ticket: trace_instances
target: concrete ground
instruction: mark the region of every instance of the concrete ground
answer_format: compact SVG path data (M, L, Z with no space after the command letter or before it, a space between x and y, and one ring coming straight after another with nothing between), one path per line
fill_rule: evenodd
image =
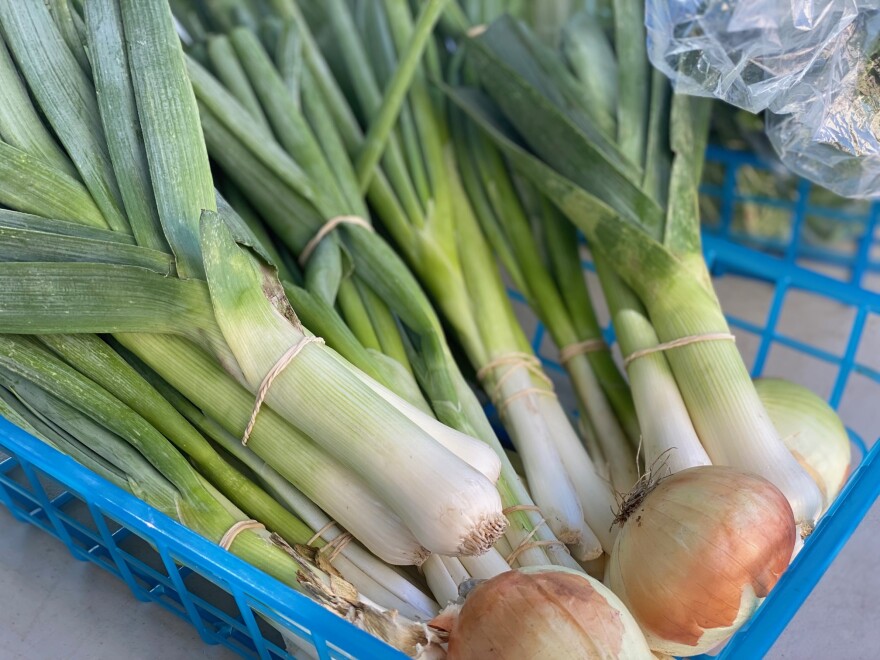
M15 522L4 508L0 509L0 660L58 658L69 660L136 660L162 657L166 660L235 657L227 649L206 646L190 626L156 605L136 602L122 582L94 566L73 560L61 543L32 527ZM880 503L874 507L770 652L768 658L798 660L807 659L854 660L880 658L880 628L876 620L880 575L877 550L880 546ZM780 321L779 330L839 354L853 314L836 303L791 293ZM842 402L841 411L847 424L861 434L869 444L880 434L880 388L873 382L855 377ZM728 276L717 283L725 310L762 324L772 291L765 285ZM772 349L766 368L767 375L788 375L826 395L835 371L819 361L805 358L788 349ZM880 317L871 317L857 358L866 365L880 370ZM758 341L738 332L738 342L748 362L752 360Z

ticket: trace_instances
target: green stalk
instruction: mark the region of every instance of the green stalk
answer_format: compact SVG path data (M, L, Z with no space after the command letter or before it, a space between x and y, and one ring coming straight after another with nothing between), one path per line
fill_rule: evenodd
M370 126L356 164L357 179L363 192L367 190L375 168L385 149L387 140L397 119L399 112L420 62L424 50L428 44L435 25L449 0L429 0L422 7L414 29L406 48L402 50L394 73L388 82L381 106L371 121Z
M77 168L82 179L109 226L115 230L130 233L130 229L121 207L120 197L103 133L94 90L91 82L74 58L53 21L45 4L41 2L25 2L0 4L0 19L7 42L34 96Z
M44 125L29 96L27 88L22 80L2 37L0 35L0 89L4 90L0 98L0 135L5 142L19 149L43 160L47 164L62 170L65 175L78 178L77 170L66 154L59 146L50 132Z
M416 564L423 560L427 553L388 510L381 504L356 472L346 469L319 449L314 442L270 408L265 406L261 411L247 444L248 448L307 496L380 558L392 564ZM240 439L253 407L254 396L232 379L206 354L187 342L176 337L157 335L125 334L116 336L121 343L161 377L209 416L217 420L225 430Z
M5 311L0 317L0 332L26 334L144 332L180 334L209 350L231 375L240 378L240 371L216 324L207 289L204 283L169 277L140 267L87 263L0 263L0 306Z
M185 66L183 54L168 5L147 0L119 0L136 102L160 220L167 239L176 257L178 272L182 278L204 277L198 241L198 223L202 209L216 210L215 197L207 152L199 123L198 110Z
M280 76L253 32L240 28L232 32L232 41L244 67L254 85L261 104L265 109L270 122L278 137L280 144L310 176L322 181L324 185L316 190L316 206L328 216L341 215L344 205L342 193L336 184L336 179L327 164L320 146L292 98L286 91ZM362 206L354 213L366 218L366 209Z
M574 15L563 27L560 42L560 47L569 66L583 87L583 93L586 98L593 99L594 112L598 115L598 122L611 138L616 138L617 132L618 100L618 63L612 46L595 17L585 10Z
M166 253L135 246L32 230L3 227L0 220L0 260L7 262L76 262L103 263L139 266L167 276L175 273L173 259Z
M648 138L645 161L645 173L642 187L662 205L666 206L669 189L669 182L672 159L669 142L670 124L670 104L671 88L668 80L662 72L654 70L652 74L650 106L648 121Z
M122 245L135 246L135 241L132 236L119 232L96 228L77 222L70 222L62 220L8 210L0 209L0 227L21 229L106 242L116 243Z
M41 159L4 142L0 142L0 201L3 205L23 212L80 222L96 227L111 228L89 193L79 181Z
M699 201L698 188L708 131L709 107L707 102L680 95L673 95L670 114L670 146L674 154L670 175L667 216L663 243L704 286L714 296L710 275L702 255L699 219Z
M644 22L644 4L636 0L613 0L614 30L614 43L620 45L616 52L618 64L618 94L617 115L618 141L624 154L634 163L641 166L644 162L648 137L645 107L646 90L650 88L650 67L648 63Z
M355 285L351 280L348 280L340 286L337 302L344 320L360 342L366 348L381 352L382 347L380 340L372 323L368 310Z
M140 497L167 515L176 517L177 491L169 481L139 453L120 437L69 404L16 374L0 367L0 382L14 394L40 433L40 438L123 489Z
M213 70L224 85L250 113L260 128L265 129L268 136L272 134L271 128L253 88L229 39L226 35L213 35L207 39L207 50Z
M502 533L505 525L498 496L491 482L387 403L377 398L375 391L332 351L314 344L305 345L292 363L279 373L266 397L267 403L300 427L337 460L359 472L380 497L430 550L446 554L478 554ZM289 348L304 340L303 330L284 300L269 293L281 287L254 258L239 248L222 222L208 213L204 214L202 247L216 316L251 388L256 389L263 377ZM384 475L390 464L411 478L388 480ZM432 516L443 509L446 528L441 530ZM418 493L431 493L429 505L412 490L418 481ZM345 415L326 415L326 409L347 411ZM255 331L261 333L261 342L253 342L250 338Z
M366 42L381 45L370 49L371 65L379 78L389 80L394 74L396 70L395 62L396 50L393 45L393 40L380 2L373 3L359 3L356 8L358 13L356 20ZM399 115L397 123L387 137L393 141L399 136L409 172L423 210L427 208L430 197L430 187L428 182L426 168L417 136L414 115L405 95L399 106ZM383 107L387 105L388 97L383 100ZM374 170L374 175L382 170Z
M50 0L49 5L50 12L65 42L81 68L86 75L91 75L92 71L80 32L83 27L79 17L72 10L67 0Z
M365 48L348 8L343 0L329 0L324 10L336 35L343 37L337 43L342 51L349 74L365 116L371 119L379 112L382 104L382 95L374 80L369 65L369 59L366 55L369 51ZM407 176L404 156L396 136L389 136L383 160L383 164L388 174L399 182L403 181L396 191L401 204L408 216L412 218L421 218L423 213L416 190ZM345 105L345 101L337 96L340 92L336 84L325 83L325 91L331 95L329 99L337 98L334 105ZM362 149L363 141L361 137L358 141L358 150ZM350 110L347 116L351 118Z
M398 326L388 306L368 287L364 284L358 283L357 288L360 295L365 301L365 305L380 345L380 349L382 353L399 363L403 368L412 373L412 368L409 362L403 342L398 331Z
M546 197L541 196L540 200L542 212L540 217L549 265L580 340L585 341L596 341L604 338L587 288L585 284L577 234L573 226ZM635 410L629 386L615 363L610 349L590 351L586 356L593 371L598 379L633 447L637 448L641 433L639 419Z
M44 335L40 340L73 367L109 391L149 422L192 460L197 469L242 510L263 523L291 544L306 544L312 535L312 531L247 478L228 464L192 426L168 402L105 343L93 335Z
M142 137L129 67L121 15L117 0L96 0L85 5L85 16L89 47L94 59L94 78L101 118L111 160L135 239L142 246L164 251L168 249L159 218Z

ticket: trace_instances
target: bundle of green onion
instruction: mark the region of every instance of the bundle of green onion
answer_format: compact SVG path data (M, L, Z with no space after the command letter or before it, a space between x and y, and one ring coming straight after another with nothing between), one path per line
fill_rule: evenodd
M87 0L0 4L0 414L178 521L407 652L479 658L486 644L552 655L554 641L581 654L701 653L741 626L793 554L796 521L805 534L839 489L850 457L845 432L831 409L807 393L777 381L752 384L732 340L700 251L697 191L709 119L705 102L672 95L665 80L647 65L641 3L617 0L601 19L568 3L372 0ZM518 288L555 343L578 403L579 434L513 312L505 281ZM612 356L583 276L578 229L587 239L622 354L625 377ZM478 389L493 403L516 452L503 448L480 403ZM724 603L708 621L694 604L720 579ZM515 634L483 628L507 617L518 618ZM670 548L663 562L650 556L654 547ZM485 615L505 602L505 617Z

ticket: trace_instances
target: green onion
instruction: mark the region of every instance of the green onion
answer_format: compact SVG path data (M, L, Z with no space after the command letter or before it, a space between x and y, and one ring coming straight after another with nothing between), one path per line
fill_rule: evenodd
M408 351L412 367L438 418L460 430L490 443L499 457L504 455L476 400L451 360L451 354L439 332L439 324L424 296L398 259L375 235L356 227L341 226L336 232L354 263L354 273L385 301L400 323L416 338L419 354ZM237 112L235 100L223 99L224 91L209 81L196 66L191 66L197 93L205 102L202 121L210 151L246 193L275 233L296 254L320 226L320 216L302 196L310 187L298 174L300 168L274 155L274 146L262 144L244 129L247 125L224 113ZM308 96L304 107L315 127L326 156L335 160L341 156L334 148L340 138L350 152L359 146L362 135L305 26L294 12L297 22L293 28L300 39L305 63L304 79L312 78L316 92ZM508 517L515 523L509 528L513 545L520 545L538 524L537 539L550 544L555 539L535 512L517 510ZM499 484L506 507L530 503L530 497L515 480L513 470L502 466L503 476ZM521 561L546 565L548 553L557 562L573 565L566 553L555 546L527 548L520 556ZM376 199L386 208L397 203L381 171L373 180L370 191L376 191ZM326 134L327 124L315 124L316 117L334 117L339 119L334 128L339 137L335 139ZM353 322L365 317L348 315L345 321L355 330ZM334 165L337 176L350 168ZM362 332L357 338L364 343L369 338ZM328 237L321 246L334 243L333 237ZM308 103L314 100L316 107L310 112ZM342 295L340 302L352 303ZM335 211L329 208L326 217Z
M318 442L339 461L362 474L369 485L399 516L429 550L445 554L479 554L491 545L504 528L500 500L491 482L436 443L435 439L375 397L375 391L364 383L340 358L326 349L314 344L304 346L301 353L278 375L265 400ZM271 291L281 289L255 259L240 249L218 218L203 214L202 248L216 317L250 386L254 389L284 353L306 337L291 309L272 302ZM432 517L433 508L419 504L424 492L431 493L431 501L442 505L443 523ZM392 481L386 478L388 469L407 477ZM345 416L326 413L335 409L348 411ZM407 437L403 446L396 438Z
M459 93L454 96L489 132L521 171L558 204L638 296L646 308L659 340L664 342L708 334L730 333L715 296L706 287L705 267L694 268L701 256L691 241L675 239L670 248L659 243L654 228L637 211L637 199L609 194L610 182L580 173L577 183L569 179L570 154L578 153L585 140L551 103L493 49L498 36L495 26L474 41L470 51L484 86L493 97L505 104L499 109L516 124L531 148L552 165L545 164L508 139L509 134L497 119L497 111L481 99ZM817 488L785 449L762 407L738 351L731 341L700 341L665 353L697 434L713 463L730 465L765 476L784 492L791 504L800 525L811 526L818 514L822 503ZM672 215L671 235L682 237L697 235L688 226L697 224L695 204L688 214ZM695 190L694 168L682 177ZM548 129L557 134L557 139L547 140ZM545 126L539 136L536 126Z
M406 101L411 110L418 143L407 146L405 153L421 153L432 190L426 208L419 202L408 202L417 187L409 173L399 168L394 145L406 140L406 131L395 137L383 161L385 173L400 201L399 206L377 205L380 219L435 299L477 369L490 366L484 385L491 391L500 383L495 402L502 405L518 451L523 452L532 492L556 537L569 542L583 558L599 551L598 534L610 548L610 509L613 502L609 488L598 479L590 460L554 395L548 390L543 376L516 366L502 379L507 367L493 368L494 361L512 353L530 353L530 348L517 324L487 244L470 207L456 169L449 132L442 115L428 91L424 72L420 70L415 76ZM335 41L352 83L356 86L355 100L364 115L373 116L380 107L378 53L363 49L354 23L343 3L335 3L326 13L337 34ZM379 43L386 49L403 48L414 29L407 11L397 6L384 12L390 38ZM578 478L574 480L566 471L562 455ZM400 217L398 209L406 209L410 217Z

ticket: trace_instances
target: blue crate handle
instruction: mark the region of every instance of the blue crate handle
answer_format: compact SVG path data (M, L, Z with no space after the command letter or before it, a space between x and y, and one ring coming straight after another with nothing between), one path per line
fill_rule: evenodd
M804 258L847 269L850 283L861 285L868 273L880 273L880 254L873 254L877 241L875 234L880 224L880 202L871 203L864 213L842 211L838 209L815 205L810 202L810 194L816 187L807 180L797 178L795 200L786 200L752 195L740 192L738 185L738 173L745 167L771 172L775 166L751 152L708 146L705 160L723 167L722 185L703 184L701 191L703 195L720 200L720 215L717 226L707 227L707 231L717 236L741 242L760 249L783 255L793 265L797 259ZM733 223L736 203L747 203L787 210L791 213L791 241L775 238L762 238L751 236L735 228ZM808 215L857 226L860 230L854 250L848 251L830 246L811 244L803 240L802 231Z

